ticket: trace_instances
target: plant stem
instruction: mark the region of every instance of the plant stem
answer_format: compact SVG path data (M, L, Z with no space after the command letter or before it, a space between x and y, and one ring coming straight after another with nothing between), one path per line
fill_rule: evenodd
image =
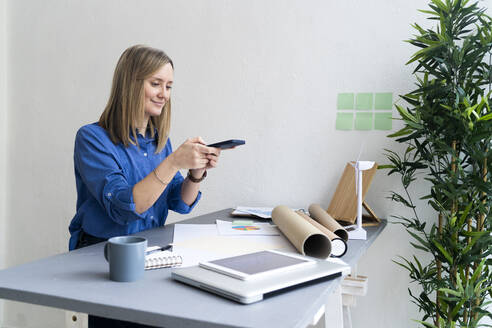
M436 287L436 314L435 325L438 326L440 315L439 313L440 309L440 303L439 296L440 298L439 285L437 289ZM440 281L442 277L442 264L440 260L436 258L437 274L437 280ZM438 238L440 239L442 235L442 226L443 220L442 213L439 213L438 220Z
M466 266L465 277L465 285L468 285L469 277L470 265L468 265ZM467 231L470 232L472 231L472 221L471 217L468 217L467 220ZM468 308L465 308L464 311L463 318L463 322L465 322L466 323L468 319ZM467 247L471 242L471 237L468 237L467 240ZM470 318L471 316L472 312L471 314L470 312Z
M409 201L413 211L416 219L419 220L418 214L417 213L415 209L416 207L413 202L412 199L411 195L409 194L408 189L407 187L404 187L405 192L407 196L407 198Z
M486 184L487 180L487 176L488 172L487 167L487 157L485 157L482 171L483 180ZM482 231L484 227L485 215L485 213L482 213L480 216L478 228L479 228L478 231ZM487 196L485 192L482 192L483 202L483 204L486 204L486 196ZM487 148L485 151L485 154L487 154L488 150Z
M452 150L453 150L452 154L451 165L451 170L453 173L452 179L454 180L455 179L456 167L456 157L457 159L456 151L456 147L457 143L456 140L452 140ZM450 269L450 279L454 287L456 287L456 279L457 269L456 264L453 264L451 268ZM453 200L451 206L451 210L450 217L453 218L457 211L457 207L456 200ZM452 309L452 307L449 307L448 311L449 313L447 318L449 323L453 321L453 319L451 315ZM456 231L454 238L456 243L458 240L458 232Z
M477 224L477 229L478 231L482 231L484 227L485 217L485 213L483 213L479 216L479 220ZM487 165L487 157L485 156L482 171L483 181L487 183L487 172L488 174ZM475 301L475 306L478 308L481 302L481 298L478 296ZM482 201L485 205L486 201L486 196L485 192L482 192L483 201ZM478 313L479 312L475 311L473 318L476 320L478 319ZM488 150L488 148L486 148L485 153L485 155L487 154ZM479 266L476 262L475 267ZM482 253L482 250L479 252Z

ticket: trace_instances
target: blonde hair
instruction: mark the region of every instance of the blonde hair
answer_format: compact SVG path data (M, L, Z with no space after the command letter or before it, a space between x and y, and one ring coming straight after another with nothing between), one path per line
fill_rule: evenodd
M149 77L164 65L168 63L174 68L172 60L161 50L141 45L135 45L125 50L120 57L115 69L112 84L109 100L99 120L99 125L107 130L113 143L121 142L126 146L133 144L138 146L137 135L137 128L136 124L143 121L145 113L144 100L144 80ZM170 99L166 103L160 116L149 118L149 124L151 136L154 137L156 128L158 136L156 153L161 151L164 147L167 141L170 129L171 109L171 104ZM133 135L133 140L129 137Z

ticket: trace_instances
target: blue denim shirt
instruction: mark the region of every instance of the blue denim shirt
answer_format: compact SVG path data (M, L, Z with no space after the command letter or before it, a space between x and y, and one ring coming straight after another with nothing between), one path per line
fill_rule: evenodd
M173 152L169 138L162 152L155 153L157 144L155 138L138 134L138 146L130 144L127 148L121 143L115 144L111 141L108 132L97 124L93 123L80 128L75 138L74 161L77 196L76 213L69 226L70 234L69 249L73 250L76 246L81 229L91 235L106 239L115 236L131 234L164 225L169 210L184 214L189 213L201 197L200 192L191 207L182 201L181 194L181 189L184 177L178 172L152 207L145 212L140 214L136 212L132 192L133 186L144 178L150 173L168 156Z

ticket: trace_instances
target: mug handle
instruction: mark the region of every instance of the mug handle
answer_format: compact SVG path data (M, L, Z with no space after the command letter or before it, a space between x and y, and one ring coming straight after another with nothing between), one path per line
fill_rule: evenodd
M109 262L109 243L106 243L104 249L104 256L107 262Z

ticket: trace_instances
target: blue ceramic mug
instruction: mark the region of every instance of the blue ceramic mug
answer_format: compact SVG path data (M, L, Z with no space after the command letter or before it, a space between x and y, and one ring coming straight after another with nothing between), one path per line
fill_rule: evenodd
M143 237L133 236L121 236L110 238L107 242L104 249L104 255L109 264L110 279L114 281L123 282L129 282L138 280L143 277L145 266L145 253L147 246L147 239Z

